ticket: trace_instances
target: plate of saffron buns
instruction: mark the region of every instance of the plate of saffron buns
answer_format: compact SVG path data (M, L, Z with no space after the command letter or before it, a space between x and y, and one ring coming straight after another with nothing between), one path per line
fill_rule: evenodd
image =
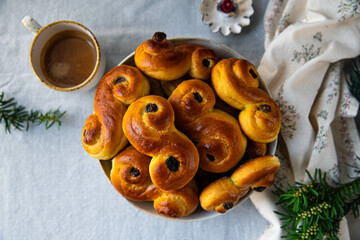
M206 39L192 38L176 38L168 39L164 32L156 32L153 36L139 45L136 50L103 76L95 93L92 114L86 119L82 132L83 147L90 156L98 160L104 172L116 191L136 207L150 214L170 219L189 221L201 220L220 215L238 206L254 191L262 192L274 183L276 173L280 166L279 159L274 155L281 123L281 116L279 108L262 82L255 66L233 50L221 44Z

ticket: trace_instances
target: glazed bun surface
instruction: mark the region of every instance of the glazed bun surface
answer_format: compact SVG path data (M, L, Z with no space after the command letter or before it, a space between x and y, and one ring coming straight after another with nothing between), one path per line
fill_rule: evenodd
M154 201L154 208L158 214L162 214L166 216L177 218L187 216L194 212L196 210L199 203L199 193L197 183L193 178L185 187L172 191L163 191L162 195Z
M139 152L152 157L149 168L151 178L153 183L162 190L170 191L184 187L195 175L199 165L199 155L197 150L193 143L182 133L175 128L174 121L175 116L171 104L163 97L153 95L149 95L141 98L131 104L124 116L123 125L124 132L129 141Z
M126 198L137 201L152 201L161 195L161 191L157 188L155 186L151 181L149 173L149 165L151 158L138 152L134 147L131 146L126 148L117 155L113 160L113 166L111 170L110 178L113 185L118 192Z
M169 217L177 218L187 216L194 212L199 204L197 181L193 180L182 188L171 191L163 191L156 187L151 181L149 173L149 165L151 158L139 152L133 147L129 146L119 153L113 160L113 165L110 176L111 181L115 189L125 198L136 201L154 201L153 206L157 213Z
M200 157L200 168L206 171L220 173L225 172L231 169L240 161L244 154L246 149L247 141L240 128L238 121L228 113L214 108L216 100L214 92L208 84L200 80L195 79L182 82L173 92L169 100L174 109L176 118L176 126L192 140L196 142Z
M230 177L224 177L213 182L203 189L200 195L200 203L202 208L207 211L216 211L220 213L223 213L230 209L252 188L258 191L263 191L266 187L270 187L274 181L274 177L280 166L279 160L276 156L266 155L261 157L255 158L242 165L236 170L233 173Z
M218 59L213 50L194 44L183 44L175 47L172 42L166 38L166 34L161 32L156 32L151 39L147 40L138 46L135 52L134 58L136 66L146 75L153 78L164 81L169 81L178 79L188 73L194 78L205 80L209 79L210 77L212 67L214 66Z
M259 75L254 65L244 59L229 58L221 60L214 66L211 77L214 88L219 97L224 101L233 107L241 110L239 117L239 121L242 129L247 137L256 142L263 143L269 143L275 140L280 130L281 122L281 114L279 108L275 102L266 92L259 88Z
M91 157L98 159L107 160L113 157L122 149L126 146L127 140L122 129L122 121L128 104L143 96L148 95L150 90L150 86L147 79L137 68L126 65L120 65L109 71L101 80L97 88L94 99L94 114L90 115L85 122L82 132L82 139L83 147Z

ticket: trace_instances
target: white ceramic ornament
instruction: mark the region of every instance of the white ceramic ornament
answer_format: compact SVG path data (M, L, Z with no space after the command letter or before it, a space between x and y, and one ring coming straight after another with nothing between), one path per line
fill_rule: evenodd
M200 10L203 15L203 21L205 24L209 24L212 32L217 32L220 30L221 33L226 36L232 33L239 34L241 31L243 26L248 26L250 23L250 17L254 12L252 5L252 0L202 0L202 4Z

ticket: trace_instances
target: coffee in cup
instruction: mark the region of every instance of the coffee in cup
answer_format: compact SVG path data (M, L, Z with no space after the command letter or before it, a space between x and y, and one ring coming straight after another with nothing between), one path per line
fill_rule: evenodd
M30 62L35 73L42 83L54 90L63 91L81 91L88 90L95 86L100 80L104 73L105 69L105 59L101 51L98 43L94 35L87 28L80 24L72 21L60 21L52 23L42 28L36 21L29 17L25 17L23 20L24 25L31 31L36 34L31 46L30 53Z

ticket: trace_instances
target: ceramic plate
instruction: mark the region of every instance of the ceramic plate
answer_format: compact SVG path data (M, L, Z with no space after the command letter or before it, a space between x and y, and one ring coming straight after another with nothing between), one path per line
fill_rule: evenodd
M197 44L213 49L217 55L220 59L229 58L243 58L240 54L229 48L223 45L210 40L205 39L193 38L174 38L170 39L174 45L184 44L186 43ZM184 221L198 221L207 219L223 215L216 212L209 212L202 210L200 206L198 208L194 213L189 216L181 218L172 218L158 215L153 207L153 202L140 202L128 200L132 205L145 212L152 215L169 220ZM104 172L110 181L110 173L112 166L112 160L99 160L100 164ZM134 59L134 52L133 52L118 64L121 65L128 65L135 66ZM268 150L267 154L274 155L276 150L277 140L273 142L268 144ZM238 207L249 197L253 190L250 190L230 211L236 207ZM260 88L264 90L269 94L270 94L267 88L264 84L260 78Z

